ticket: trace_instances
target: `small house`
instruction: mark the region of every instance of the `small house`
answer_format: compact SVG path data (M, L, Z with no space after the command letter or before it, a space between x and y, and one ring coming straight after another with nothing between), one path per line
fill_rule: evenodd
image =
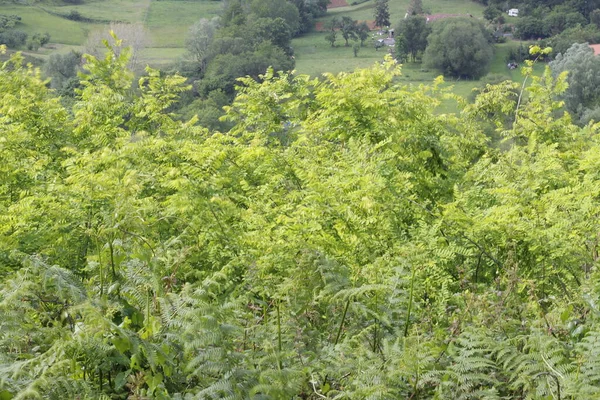
M509 9L508 11L508 15L512 17L518 17L518 15L519 11L520 10L512 8L514 9Z
M600 44L589 44L590 48L594 51L594 55L598 56L599 54L600 56Z

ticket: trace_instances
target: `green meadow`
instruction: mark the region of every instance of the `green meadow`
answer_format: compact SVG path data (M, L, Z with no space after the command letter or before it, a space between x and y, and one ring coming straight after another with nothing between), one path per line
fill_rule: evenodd
M51 42L54 43L72 45L79 45L84 43L89 32L100 27L100 25L73 21L49 13L43 9L38 7L23 5L7 5L1 4L0 9L2 14L14 14L18 15L22 18L21 23L17 24L17 29L21 30L30 35L48 32L51 36Z
M477 18L482 17L483 6L470 0L423 0L423 8L429 14L456 14L471 15ZM329 10L328 15L319 21L326 21L335 16L348 16L357 20L374 20L373 13L375 1L371 0L355 6L343 7L336 8ZM406 15L410 0L392 0L389 2L390 18L393 25ZM353 0L347 0L350 4Z
M107 29L110 21L137 24L142 24L148 32L150 48L145 50L143 54L150 54L146 61L154 65L163 65L174 60L184 53L185 39L192 24L202 18L211 18L219 15L222 5L221 1L206 0L188 1L126 0L93 0L77 5L69 5L61 3L10 4L0 3L0 13L20 15L23 21L16 27L30 35L48 32L51 36L51 45L39 50L38 55L42 58L50 52L68 47L84 45L90 32ZM84 18L94 22L73 21L65 17L74 11L78 12Z
M152 37L152 42L155 47L183 48L189 28L197 21L202 18L212 18L219 15L223 2L217 1L200 0L202 1L152 1L150 6L145 24Z

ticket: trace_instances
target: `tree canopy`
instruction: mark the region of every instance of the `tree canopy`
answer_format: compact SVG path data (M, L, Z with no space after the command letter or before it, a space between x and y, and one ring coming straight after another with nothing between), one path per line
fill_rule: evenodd
M416 15L412 15L400 21L395 30L396 37L401 36L404 38L403 44L405 44L404 50L402 53L410 54L413 61L415 61L418 55L424 52L428 44L428 37L431 32L431 27L428 25L425 17Z
M387 27L391 25L390 20L389 4L389 0L376 0L374 11L375 26L382 28Z
M434 25L432 32L428 39L428 45L424 55L424 62L427 66L438 69L444 73L453 76L472 77L477 78L485 74L493 57L493 47L490 35L482 23L472 18L453 18L440 21ZM408 43L411 40L407 38Z
M600 93L597 91L600 86L600 59L594 53L587 43L576 44L569 48L564 54L558 54L554 60L549 65L552 71L555 76L568 71L568 77L567 81L569 85L567 89L561 96L565 102L566 109L570 111L576 118L579 122L586 123L591 119L600 120Z

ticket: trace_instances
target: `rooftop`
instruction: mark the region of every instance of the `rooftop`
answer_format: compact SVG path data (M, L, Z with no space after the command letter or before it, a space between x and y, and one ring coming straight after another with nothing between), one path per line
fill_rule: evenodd
M595 55L600 55L600 44L591 44L589 45L593 50Z

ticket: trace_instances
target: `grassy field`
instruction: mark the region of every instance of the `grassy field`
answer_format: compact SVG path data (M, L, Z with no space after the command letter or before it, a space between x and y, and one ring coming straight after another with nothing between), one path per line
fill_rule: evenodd
M142 50L141 54L141 58L147 63L155 68L161 68L166 66L183 55L185 53L185 49L181 48L166 48L150 47Z
M351 47L344 47L342 38L338 42L338 47L332 48L324 38L324 33L315 32L294 40L292 44L294 48L296 61L296 69L299 74L307 74L313 76L319 76L325 71L335 73L344 71L349 72L357 68L364 68L382 60L386 53L386 49L376 50L371 44L373 40L368 40L365 47L361 48L356 58ZM481 18L484 7L469 0L424 0L423 5L428 14L463 14ZM355 6L337 8L329 10L328 15L318 21L325 24L335 16L348 16L357 20L372 20L375 1L371 1ZM420 63L407 63L401 67L403 72L400 80L409 84L427 84L432 82L435 77L440 73L436 71L424 70ZM515 45L511 43L500 46L494 59L491 72L504 73L509 78L518 79L519 75L518 70L511 73L506 67L505 57L509 46ZM482 84L476 80L464 80L454 81L448 77L444 86L451 86L453 92L463 97L469 97L473 89ZM410 0L394 0L389 2L390 8L390 18L393 26L405 16ZM455 102L451 100L444 100L440 108L440 112L454 112L457 108Z
M482 5L469 0L423 0L423 7L428 14L457 14L472 15L475 17L481 17L484 9ZM319 20L323 22L328 20L334 16L348 16L357 20L373 20L375 0L370 1L354 6L336 8L329 10L328 15ZM392 26L405 16L410 2L410 0L393 0L389 2L390 18ZM350 3L352 1L346 0Z
M43 7L51 11L66 15L73 11L78 11L83 17L106 21L117 21L133 23L144 21L147 12L150 6L151 0L93 0L77 5L69 5L47 6Z
M39 55L42 57L55 49L62 49L66 46L80 46L84 44L89 33L101 29L108 29L108 22L113 21L144 24L150 34L150 42L152 47L177 49L173 51L161 51L148 49L147 53L152 55L147 60L156 65L163 65L181 55L184 50L184 43L190 26L201 18L211 18L219 15L222 5L222 1L206 0L189 1L133 0L88 0L79 5L68 5L55 1L40 6L21 3L0 3L0 14L15 14L22 17L22 21L17 28L31 35L48 32L51 36L51 45L45 49L40 49ZM72 21L64 17L74 10L85 17L99 22L93 23Z
M153 45L157 47L176 47L183 48L185 39L188 33L189 27L201 18L211 18L218 15L222 7L222 3L218 1L203 0L197 1L157 1L153 0L151 4L145 24L151 33Z
M22 21L17 25L17 29L21 30L30 35L37 33L42 33L46 32L50 33L52 42L61 44L76 45L82 44L86 39L88 32L99 27L95 24L76 22L50 14L41 9L32 6L18 5L9 5L1 4L0 9L2 14L15 14L22 17Z
M325 39L325 32L315 32L293 40L292 44L295 52L297 74L307 74L315 77L319 76L324 72L336 73L341 72L350 72L357 68L368 67L383 59L387 51L383 48L378 51L371 45L372 41L368 40L358 53L358 57L355 58L351 47L344 47L343 40L337 41L338 47L332 47ZM506 58L511 48L517 48L520 43L515 41L496 45L494 58L490 66L489 73L501 75L517 82L522 82L522 77L520 69L511 70L506 67L507 62ZM409 63L402 65L402 75L399 80L408 84L429 84L441 73L437 71L424 69L421 63ZM458 80L448 77L445 81L444 87L451 87L453 92L465 98L470 96L474 88L481 86L482 82L478 80ZM455 102L451 100L444 100L440 108L440 112L454 112L457 108ZM545 63L538 63L535 68L535 73L540 76L545 67ZM527 43L522 44L527 47Z
M329 43L324 39L326 33L318 32L314 32L292 41L292 45L295 53L296 69L299 73L317 76L324 72L338 73L344 71L351 71L359 67L367 67L382 59L386 53L385 50L375 51L374 46L367 46L360 49L358 57L354 57L352 47L343 47L343 39L337 44L341 45L337 47L331 47Z
M183 48L185 39L190 26L201 18L210 18L218 15L222 8L222 1L206 0L187 1L165 0L88 0L78 5L69 5L58 0L48 0L43 3L4 3L0 1L0 12L7 14L17 14L23 18L23 22L19 28L29 34L48 32L52 37L52 42L65 45L82 45L85 41L88 33L103 27L110 21L117 21L143 24L150 31L152 47ZM481 15L483 7L471 0L424 0L424 8L431 13L452 13ZM321 22L326 21L335 16L346 15L359 20L372 20L375 0L371 0L360 5L331 9L326 17L322 18ZM333 73L346 65L364 66L370 64L369 58L376 58L376 55L361 54L358 60L348 60L354 57L346 57L341 49L334 54L341 56L339 60L332 60L329 64L334 66ZM389 3L392 24L403 18L410 0L394 0ZM102 22L93 24L71 21L59 15L67 15L73 11L78 11L83 17ZM307 37L305 58L310 58L312 49L310 48L311 34ZM300 43L296 54L302 54Z

